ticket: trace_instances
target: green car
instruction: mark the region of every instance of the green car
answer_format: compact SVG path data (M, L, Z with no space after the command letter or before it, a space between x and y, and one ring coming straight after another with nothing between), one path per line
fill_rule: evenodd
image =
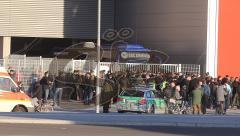
M116 107L119 113L129 112L148 113L153 114L157 114L166 113L166 104L164 100L165 99L156 98L155 91L154 89L145 87L133 87L135 88L130 88L124 91L122 91L118 97Z

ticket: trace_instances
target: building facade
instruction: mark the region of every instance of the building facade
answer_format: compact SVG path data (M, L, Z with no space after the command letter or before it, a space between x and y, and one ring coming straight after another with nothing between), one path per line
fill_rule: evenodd
M235 62L238 55L238 34L240 27L238 27L238 7L240 4L237 0L102 0L102 35L106 30L113 29L117 31L123 28L130 28L134 31L134 35L125 42L137 44L141 44L148 48L161 51L169 55L169 63L201 64L204 71L209 71L212 76L228 74L234 76L239 75L240 63ZM39 1L35 0L0 0L0 54L2 58L10 55L11 44L13 37L31 37L42 38L69 39L96 40L97 34L97 4L98 0L43 0Z

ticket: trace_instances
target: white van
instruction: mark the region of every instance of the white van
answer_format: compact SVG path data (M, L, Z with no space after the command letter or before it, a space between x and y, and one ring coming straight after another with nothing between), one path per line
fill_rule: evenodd
M15 83L9 75L5 68L1 67L0 68L0 112L34 112L34 105L33 107L31 98L18 88L17 84Z

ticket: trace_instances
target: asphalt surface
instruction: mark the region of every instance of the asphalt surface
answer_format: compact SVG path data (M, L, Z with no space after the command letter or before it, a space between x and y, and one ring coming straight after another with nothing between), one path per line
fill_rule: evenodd
M207 135L207 136L211 135L224 136L228 135L229 136L239 136L240 132L240 129L224 128L199 128L177 127L171 127L137 126L113 126L115 127L109 126L94 126L72 125L25 125L21 124L17 125L11 124L0 124L0 136L129 136L133 135L140 136L172 136L176 135L181 136L202 136Z
M148 115L144 114L140 115L136 114L119 114L115 113L106 114L84 113L77 113L79 112L71 113L64 113L58 113L0 113L0 123L3 124L9 123L7 124L46 124L51 125L49 124L56 125L100 125L123 126L161 126L194 127L212 127L219 128L217 127L232 128L240 128L240 117L235 115L218 116L204 115L199 116L185 115Z

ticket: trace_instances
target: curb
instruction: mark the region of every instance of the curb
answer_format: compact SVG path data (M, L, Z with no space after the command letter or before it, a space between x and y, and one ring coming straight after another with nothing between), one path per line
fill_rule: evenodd
M57 120L41 119L26 119L22 118L24 119L16 118L9 118L7 119L0 119L0 124L42 124L57 125L74 125L74 122L72 121L61 120Z

